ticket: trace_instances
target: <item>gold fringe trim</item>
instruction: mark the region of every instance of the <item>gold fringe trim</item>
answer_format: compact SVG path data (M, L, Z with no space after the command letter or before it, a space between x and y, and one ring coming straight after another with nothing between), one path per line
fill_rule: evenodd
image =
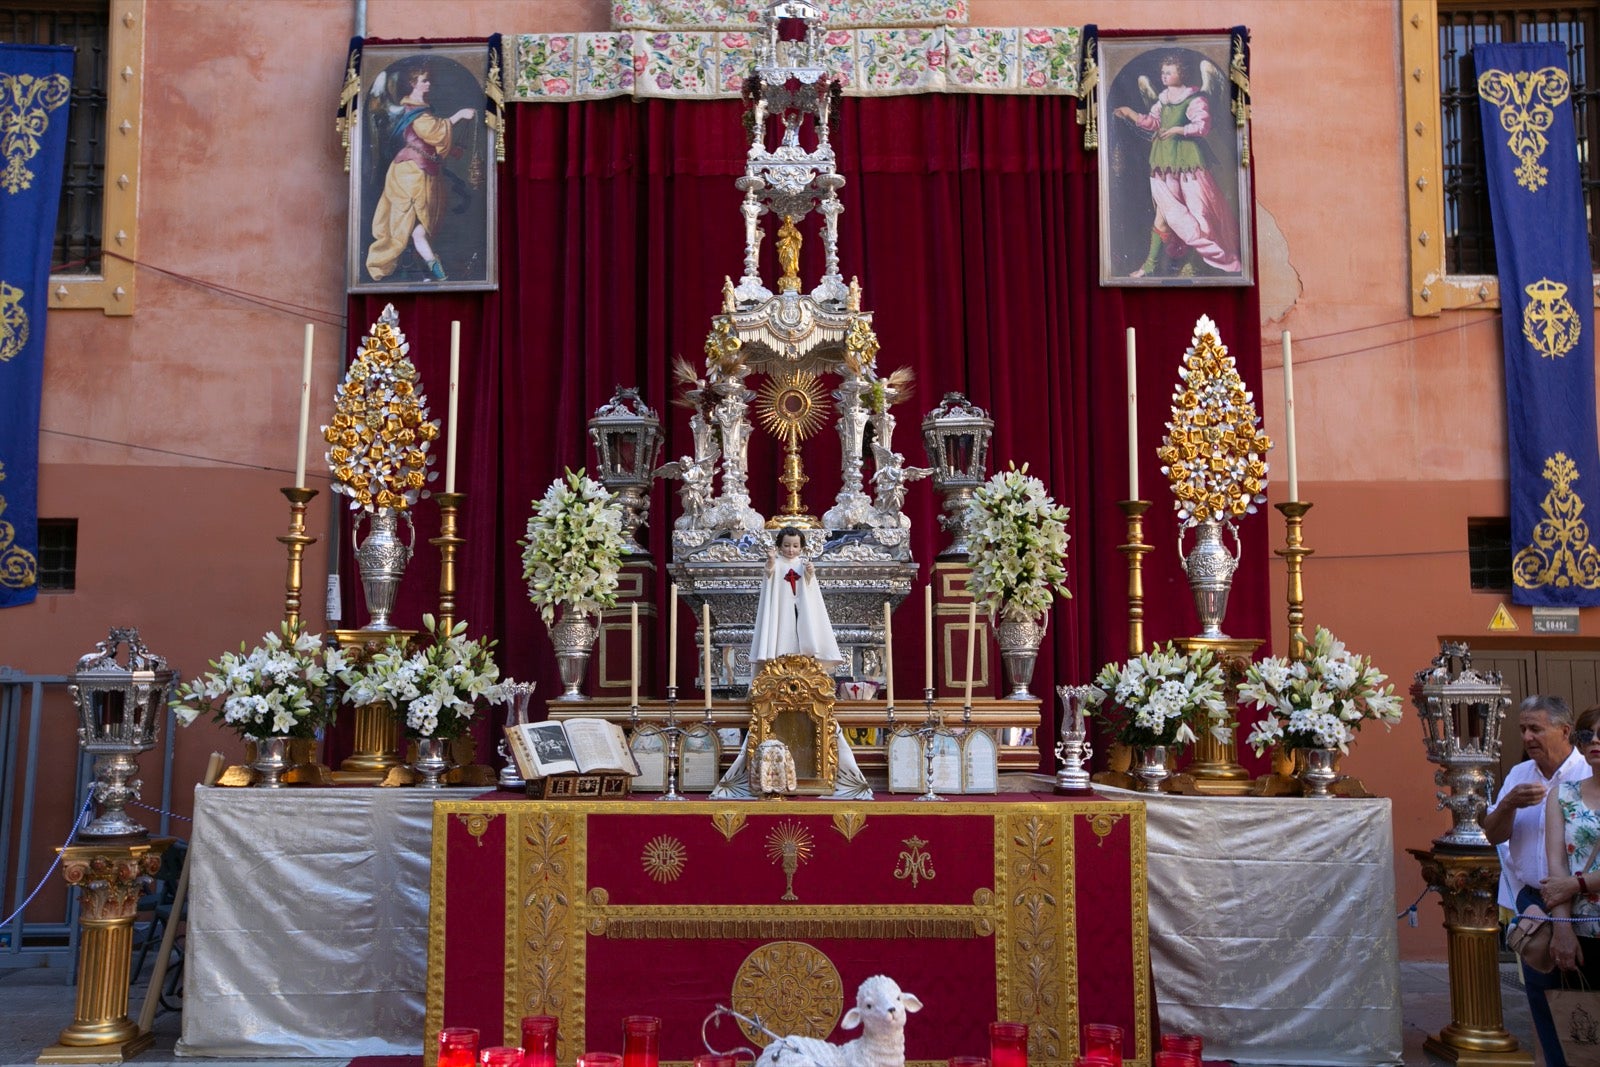
M843 939L896 939L907 938L964 939L990 936L993 923L985 916L974 915L966 918L854 918L678 919L647 917L594 917L589 930L611 939L681 939L685 940L838 938Z

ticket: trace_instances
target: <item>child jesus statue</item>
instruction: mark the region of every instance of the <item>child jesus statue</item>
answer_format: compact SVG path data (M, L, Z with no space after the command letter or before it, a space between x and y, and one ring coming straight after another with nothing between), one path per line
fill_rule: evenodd
M813 562L803 557L803 535L794 527L785 527L777 534L774 550L769 553L759 601L750 653L752 667L777 656L796 653L813 656L827 669L842 661L825 604L817 584Z

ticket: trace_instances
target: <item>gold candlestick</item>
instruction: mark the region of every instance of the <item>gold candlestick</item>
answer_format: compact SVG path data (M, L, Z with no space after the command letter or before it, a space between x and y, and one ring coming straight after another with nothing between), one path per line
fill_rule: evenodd
M1144 644L1144 598L1142 580L1142 556L1153 549L1143 541L1142 516L1152 504L1148 500L1125 500L1118 503L1127 518L1127 542L1118 548L1128 559L1128 651L1130 657L1142 653Z
M440 536L430 539L430 543L439 548L441 558L438 619L441 626L447 631L454 623L456 585L455 566L457 551L464 541L457 533L458 512L465 494L456 492L443 492L434 494L440 509Z
M1302 560L1315 551L1304 546L1302 536L1303 518L1313 505L1302 501L1291 501L1274 505L1284 515L1286 522L1286 547L1273 553L1286 559L1287 569L1286 593L1288 604L1288 622L1290 646L1289 655L1291 659L1300 659L1306 654L1307 642L1303 629L1304 619L1304 599L1302 575Z
M303 584L303 558L306 547L316 542L317 538L306 533L305 516L307 505L318 494L317 490L304 487L285 487L280 490L290 503L290 521L288 533L276 539L287 546L288 560L285 603L285 621L292 629L298 628L301 618L301 592Z

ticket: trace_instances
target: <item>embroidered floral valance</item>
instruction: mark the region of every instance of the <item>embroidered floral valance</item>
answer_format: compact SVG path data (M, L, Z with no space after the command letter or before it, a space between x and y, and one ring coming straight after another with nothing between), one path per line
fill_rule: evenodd
M612 27L621 30L753 30L760 25L769 0L612 0ZM825 14L830 26L933 26L967 22L967 0L809 0Z
M843 73L847 95L880 96L935 92L1031 93L1078 95L1081 27L981 27L942 25L927 27L834 28L824 34L823 66ZM699 98L736 97L751 65L753 35L744 31L660 31L507 35L508 99L526 102L576 101L617 96ZM834 0L842 6L866 6L847 0Z

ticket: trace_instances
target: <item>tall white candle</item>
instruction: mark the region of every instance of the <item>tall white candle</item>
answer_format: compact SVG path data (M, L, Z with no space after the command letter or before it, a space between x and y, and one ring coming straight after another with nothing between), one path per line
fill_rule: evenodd
M968 642L966 664L964 705L970 708L972 703L972 694L975 652L977 641L976 610L976 602L969 603L968 630Z
M307 452L307 439L309 423L309 408L313 355L313 342L314 326L310 323L305 324L303 364L300 392L299 420L297 439L297 453L294 485L298 488L304 488L306 483L305 476Z
M630 605L630 703L633 707L638 705L638 690L640 657L639 652L639 635L638 604L635 602Z
M886 599L883 606L884 628L884 649L886 684L886 699L888 706L892 707L894 703L894 680L892 634L891 621L891 605Z
M924 681L924 690L934 690L934 614L932 580L930 575L930 582L925 587L925 643L924 656L925 662Z
M1129 326L1126 331L1126 361L1128 408L1128 500L1139 500L1137 412L1136 355L1135 329Z
M704 688L704 707L709 712L712 708L712 678L711 674L712 654L710 615L709 604L702 603L703 674Z
M1295 415L1292 363L1292 346L1290 332L1286 330L1282 332L1282 348L1285 407L1285 435L1288 501L1295 502L1299 501L1296 444Z
M460 320L453 320L451 326L451 339L448 394L448 419L446 461L445 492L455 493L455 482L458 428L459 365L460 345Z
M668 669L668 688L675 688L677 683L676 657L678 626L678 586L674 583L670 586L669 611L669 646Z

